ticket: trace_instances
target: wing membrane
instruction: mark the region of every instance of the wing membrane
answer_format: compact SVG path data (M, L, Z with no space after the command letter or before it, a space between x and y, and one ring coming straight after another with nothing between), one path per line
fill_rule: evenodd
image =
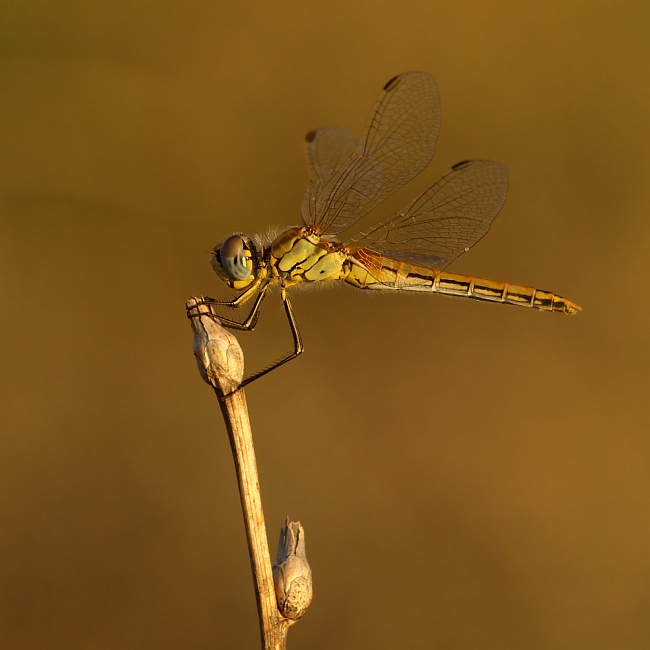
M435 81L430 75L420 72L409 72L398 76L387 83L379 97L358 143L352 148L349 132L339 129L326 129L308 134L306 149L309 172L309 182L301 208L302 219L317 232L324 234L336 234L346 229L423 170L433 157L440 124L440 110L438 92Z
M477 242L484 236L506 200L508 180L506 168L499 163L482 160L473 160L457 164L402 210L346 244L347 248L352 251L364 248L395 260L433 269L442 269Z
M338 169L349 159L356 147L358 142L357 138L347 130L337 127L329 127L309 132L305 138L305 153L308 170L308 186L304 196L301 208L301 213L305 222L309 224L309 219L304 216L310 214L310 206L315 206L320 194Z

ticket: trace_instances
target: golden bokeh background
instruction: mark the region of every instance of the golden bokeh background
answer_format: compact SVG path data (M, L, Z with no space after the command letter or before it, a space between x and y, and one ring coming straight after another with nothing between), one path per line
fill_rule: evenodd
M229 446L216 400L197 374L183 302L192 294L227 295L209 269L207 250L233 231L259 232L272 225L295 225L306 180L301 138L312 128L337 124L359 134L381 86L396 73L419 68L436 76L442 97L442 130L434 164L376 213L398 208L454 163L467 158L494 158L510 168L510 198L487 238L450 269L550 289L583 306L576 318L442 297L371 295L345 288L297 293L293 302L307 348L304 356L247 388L272 555L285 515L303 522L314 578L315 598L304 619L290 631L290 648L597 649L634 650L649 647L648 448L650 173L650 6L647 1L550 0L542 3L420 0L288 2L42 0L2 1L0 28L0 286L1 292L0 645L6 649L256 648L258 631L250 571ZM268 300L257 331L242 336L249 371L261 367L291 347L278 297Z

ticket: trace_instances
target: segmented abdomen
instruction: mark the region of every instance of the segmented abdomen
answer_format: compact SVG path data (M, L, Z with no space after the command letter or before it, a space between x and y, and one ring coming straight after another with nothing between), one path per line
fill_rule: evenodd
M580 311L580 307L568 300L551 292L515 284L440 271L435 271L396 263L394 268L385 264L371 274L359 267L353 267L345 280L355 286L366 289L431 292L486 301L531 307L547 311L554 311L570 314Z

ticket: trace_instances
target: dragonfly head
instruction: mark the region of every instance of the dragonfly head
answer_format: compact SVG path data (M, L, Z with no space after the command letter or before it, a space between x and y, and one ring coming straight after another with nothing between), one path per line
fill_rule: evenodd
M259 251L254 241L249 237L241 233L237 233L230 236L220 244L215 245L213 249L214 253L210 260L213 269L220 279L230 287L236 290L242 290L254 283L259 267Z

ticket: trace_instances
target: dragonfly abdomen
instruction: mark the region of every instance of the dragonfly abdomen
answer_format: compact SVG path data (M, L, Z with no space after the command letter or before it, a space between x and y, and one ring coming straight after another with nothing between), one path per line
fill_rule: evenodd
M387 265L385 258L382 267L371 274L360 270L353 271L345 280L361 288L379 290L392 290L430 292L485 301L532 307L545 311L554 311L570 314L576 313L581 308L568 300L553 293L531 287L493 280L415 267L405 264Z
M546 291L527 286L519 285L506 282L442 272L433 272L430 290L436 292L451 295L461 296L479 300L531 307L546 311L555 311L570 314L576 313L580 308L568 300L551 292Z

